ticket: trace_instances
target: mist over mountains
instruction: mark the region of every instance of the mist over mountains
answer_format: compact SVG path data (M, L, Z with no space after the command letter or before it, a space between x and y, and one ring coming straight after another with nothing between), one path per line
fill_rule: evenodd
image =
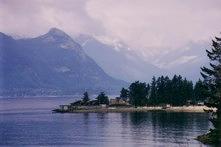
M132 50L125 45L121 43L115 45L111 45L103 43L93 37L85 35L80 35L75 38L77 42L81 44L86 53L96 61L106 72L112 76L129 82L138 80L145 81L150 81L153 76L159 76L167 74L166 70L161 69L148 62L144 60L140 57Z
M208 61L206 56L205 49L208 49L210 47L208 42L191 42L187 44L182 48L170 51L167 51L170 49L164 48L165 52L163 52L156 56L151 57L145 57L134 51L137 49L131 49L122 43L114 44L106 44L91 36L81 34L74 39L80 44L81 44L86 53L91 57L109 74L114 77L122 79L126 81L134 81L139 80L143 81L150 82L153 76L167 75L171 77L175 74L181 75L186 78L190 80L196 81L201 78L200 71L200 67L206 65Z

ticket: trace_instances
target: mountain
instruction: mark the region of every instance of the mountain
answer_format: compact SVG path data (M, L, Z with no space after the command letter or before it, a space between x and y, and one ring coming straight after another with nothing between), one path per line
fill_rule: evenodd
M75 42L72 38L62 31L56 28L52 28L47 34L34 38L16 40L2 33L0 33L0 82L1 95L41 95L72 94L81 93L86 90L90 92L98 92L103 91L111 93L115 93L119 91L122 86L127 86L126 82L113 78L104 72L104 70L96 64L96 62L87 55L79 44Z
M167 70L163 70L146 61L141 58L132 50L122 43L118 43L114 45L109 45L98 40L93 37L86 35L82 34L74 38L83 48L86 53L91 57L110 75L114 77L122 79L129 82L138 80L150 82L153 76L158 76L165 75Z
M119 78L129 82L139 80L143 81L150 82L152 77L155 76L167 75L172 78L174 74L181 75L186 78L190 80L196 81L201 78L200 71L200 67L207 64L208 61L205 53L205 49L210 48L209 43L201 41L202 42L190 42L184 45L183 47L172 50L165 48L165 52L163 52L156 57L151 57L147 58L134 52L135 49L131 49L122 43L112 43L112 45L102 42L91 36L81 34L81 35L75 37L75 40L80 44L81 44L86 53L91 57L110 75L114 77L119 77ZM153 50L158 49L152 48Z

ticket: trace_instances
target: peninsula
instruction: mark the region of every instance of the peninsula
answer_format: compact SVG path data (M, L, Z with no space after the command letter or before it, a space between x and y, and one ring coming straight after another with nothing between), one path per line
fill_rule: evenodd
M191 104L190 102L185 105L179 106L173 106L170 104L162 104L153 106L150 105L136 106L130 103L130 101L123 96L122 91L120 97L112 98L109 99L102 91L95 100L90 100L87 92L85 92L83 97L82 100L79 100L69 104L64 105L60 105L59 108L53 110L53 112L60 113L113 113L134 112L142 112L155 111L176 112L199 112L210 111L213 109L206 107L203 103Z

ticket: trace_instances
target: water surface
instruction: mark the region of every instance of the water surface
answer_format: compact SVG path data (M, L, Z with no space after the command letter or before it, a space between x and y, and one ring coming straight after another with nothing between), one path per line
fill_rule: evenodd
M159 112L137 113L88 113L64 114L52 113L51 110L60 104L65 104L73 101L73 98L0 98L0 146L37 146L35 145L43 146L109 146L107 147L121 146L130 147L145 146L204 146L194 139L196 136L206 132L209 130L210 124L208 120L208 115L205 113L177 113Z

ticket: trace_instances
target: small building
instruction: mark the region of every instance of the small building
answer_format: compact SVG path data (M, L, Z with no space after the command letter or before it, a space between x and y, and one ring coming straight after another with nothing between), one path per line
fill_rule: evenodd
M162 107L162 109L166 109L171 107L171 105L169 104L163 104Z
M59 106L62 111L67 111L69 109L69 105L61 105Z
M101 108L106 108L108 106L105 104L101 104L101 106L100 104Z
M204 102L197 102L198 107L199 106L203 106L204 104Z
M186 105L188 106L196 104L195 103L195 102L191 100L187 100Z
M122 98L117 97L114 99L110 99L110 105L116 105L114 106L121 105L128 105L130 104L122 99Z

